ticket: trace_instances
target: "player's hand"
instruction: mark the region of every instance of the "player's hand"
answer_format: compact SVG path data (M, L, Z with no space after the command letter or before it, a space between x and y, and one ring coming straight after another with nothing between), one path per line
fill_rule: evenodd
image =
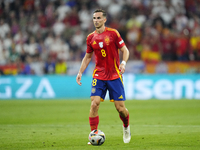
M76 78L76 82L81 86L83 84L79 81L81 81L82 74L80 73L78 73Z
M121 76L125 71L125 65L121 63L119 67L120 73Z

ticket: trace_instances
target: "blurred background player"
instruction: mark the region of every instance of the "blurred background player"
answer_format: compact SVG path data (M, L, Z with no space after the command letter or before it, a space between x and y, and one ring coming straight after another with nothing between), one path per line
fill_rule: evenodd
M95 54L96 64L93 74L92 86L91 93L91 106L89 116L89 120L91 131L98 128L99 120L98 110L100 105L100 102L104 100L107 90L109 91L110 100L114 102L116 108L123 123L123 137L124 143L129 143L131 138L130 128L129 123L129 113L125 106L125 95L123 82L122 75L125 71L125 66L127 61L129 57L129 52L126 46L119 33L116 29L106 27L105 22L107 21L106 16L106 12L100 9L96 9L93 14L93 22L96 30L87 36L87 48L86 53L82 61L76 80L79 85L81 85L81 80L82 74L87 67L91 60L93 53ZM119 50L122 52L122 61L120 65Z

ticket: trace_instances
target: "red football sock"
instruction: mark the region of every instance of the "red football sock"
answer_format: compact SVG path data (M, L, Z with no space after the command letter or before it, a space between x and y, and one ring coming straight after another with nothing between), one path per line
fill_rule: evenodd
M127 117L124 118L120 115L119 114L121 121L122 119L123 125L124 127L128 127L129 125L129 115L128 113Z
M89 117L89 121L91 130L92 132L93 130L98 128L99 120L99 116L95 116L97 117Z

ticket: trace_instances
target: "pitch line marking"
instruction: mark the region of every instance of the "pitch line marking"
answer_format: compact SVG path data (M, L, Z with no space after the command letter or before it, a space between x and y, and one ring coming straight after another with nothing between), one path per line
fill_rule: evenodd
M0 127L7 127L5 126L10 127L8 126L12 127L17 126L15 127L20 127L33 126L48 127L67 127L78 126L76 127L80 126L78 127L83 126L89 126L89 124L82 125L66 124L67 125L61 124L47 124L49 125L45 124L6 124L8 125L4 124L6 125L0 125ZM133 126L148 127L165 127L172 128L176 127L183 128L188 128L188 127L192 128L190 127L195 128L200 128L200 125L131 125L131 126L135 127ZM101 123L101 126L113 126L111 125L102 125ZM117 126L122 126L120 125L114 125Z

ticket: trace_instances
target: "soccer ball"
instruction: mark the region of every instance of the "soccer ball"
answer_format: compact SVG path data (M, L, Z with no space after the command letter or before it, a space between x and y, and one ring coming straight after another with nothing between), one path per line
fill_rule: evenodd
M90 143L93 145L98 146L102 145L105 141L105 136L104 132L100 131L102 130L98 130L94 129L96 130L91 131L88 138L89 138Z

